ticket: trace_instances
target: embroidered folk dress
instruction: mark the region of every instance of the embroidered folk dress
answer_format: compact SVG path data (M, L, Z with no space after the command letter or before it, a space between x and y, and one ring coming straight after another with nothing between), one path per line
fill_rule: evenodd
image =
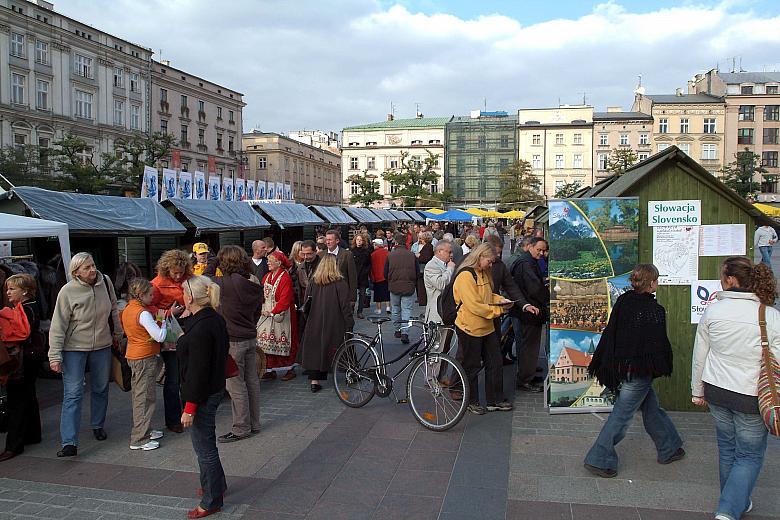
M273 313L275 317L261 317L258 323L258 346L266 353L267 369L293 366L296 360L298 349L297 314L295 308L292 278L286 270L281 268L274 272L268 272L263 279L264 301L261 311ZM282 321L277 321L279 314L283 316Z

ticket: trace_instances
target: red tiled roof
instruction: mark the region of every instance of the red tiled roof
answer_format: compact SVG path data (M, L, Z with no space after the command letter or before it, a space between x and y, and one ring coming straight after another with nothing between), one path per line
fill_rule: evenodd
M567 347L564 347L564 350L571 361L573 366L588 367L591 361L592 357L586 353L576 349Z

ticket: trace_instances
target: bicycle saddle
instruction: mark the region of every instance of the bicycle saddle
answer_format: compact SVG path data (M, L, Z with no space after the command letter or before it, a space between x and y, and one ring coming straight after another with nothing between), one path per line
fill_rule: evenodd
M374 324L381 324L390 321L390 318L385 317L381 316L368 316L366 319L370 322Z

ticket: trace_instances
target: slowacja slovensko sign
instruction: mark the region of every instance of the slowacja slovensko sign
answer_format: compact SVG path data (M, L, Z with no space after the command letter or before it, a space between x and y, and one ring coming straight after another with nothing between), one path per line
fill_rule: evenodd
M677 200L675 201L648 201L648 226L701 226L701 200Z

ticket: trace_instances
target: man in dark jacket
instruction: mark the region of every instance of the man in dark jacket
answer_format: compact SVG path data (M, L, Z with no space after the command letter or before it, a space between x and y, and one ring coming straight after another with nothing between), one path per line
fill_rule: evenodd
M512 275L516 283L530 304L541 310L540 314L533 314L525 312L519 312L516 305L510 312L520 326L520 334L516 336L516 346L518 361L517 388L524 391L537 392L543 391L540 386L532 384L539 358L539 351L543 326L549 315L549 292L546 286L537 261L547 249L547 242L542 238L536 237L531 240L527 252L521 255L513 267Z
M405 236L398 232L395 237L396 246L389 254L385 266L385 274L390 292L392 321L396 324L395 338L401 338L402 343L409 344L408 334L401 329L401 321L406 322L411 319L413 306L416 300L415 295L418 272L418 262L416 257L406 246Z
M268 271L269 271L267 263L267 248L266 243L262 240L255 240L252 244L252 259L253 273L257 278L260 283L262 283L263 278Z
M326 232L325 237L326 250L320 253L320 255L329 254L336 256L337 265L342 275L347 282L350 290L350 300L354 306L357 294L357 272L353 254L347 249L343 248L339 245L341 238L338 230L332 229Z

